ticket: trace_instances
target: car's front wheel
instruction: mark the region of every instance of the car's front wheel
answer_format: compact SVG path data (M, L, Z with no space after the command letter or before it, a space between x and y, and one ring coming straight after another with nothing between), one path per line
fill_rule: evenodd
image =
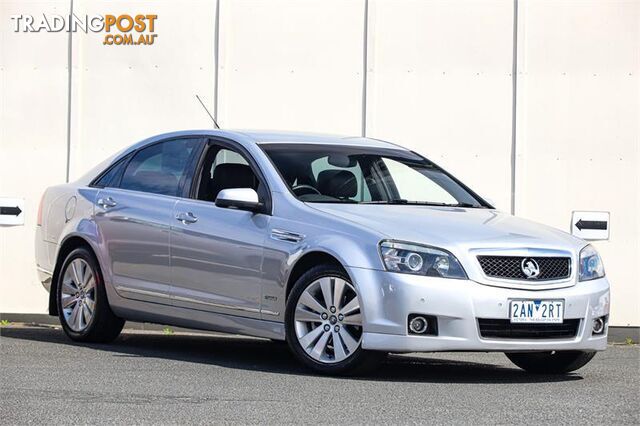
M510 353L504 353L514 364L528 372L546 374L565 374L579 369L588 363L595 355L596 351L552 351L550 352Z
M65 332L72 340L87 342L108 342L113 340L118 336L124 325L124 320L116 317L109 306L100 269L94 254L82 247L74 250L66 257L59 275L57 287L57 298L59 318Z
M363 350L361 346L363 333L362 314L359 296L355 287L350 281L348 276L341 269L331 265L321 265L312 268L301 276L294 285L287 302L285 317L287 342L297 358L310 368L323 373L332 374L351 374L365 371L373 367L383 358L385 354Z

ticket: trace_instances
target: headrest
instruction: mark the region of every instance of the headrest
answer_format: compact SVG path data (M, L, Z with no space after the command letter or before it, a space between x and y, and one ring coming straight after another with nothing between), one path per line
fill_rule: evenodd
M335 170L324 170L318 175L317 182L317 188L321 193L321 194L337 198L349 198L357 195L357 183L355 175L351 171L345 170Z
M224 189L239 188L248 188L257 189L257 180L253 171L250 166L242 164L230 163L222 164L216 166L213 173L211 194L214 200L217 196L219 191Z

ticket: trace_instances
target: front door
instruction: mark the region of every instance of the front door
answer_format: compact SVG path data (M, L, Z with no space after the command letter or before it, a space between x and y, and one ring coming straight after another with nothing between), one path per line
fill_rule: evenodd
M233 315L260 318L261 294L261 273L263 258L263 247L270 216L263 214L214 206L214 200L221 189L250 187L264 195L266 189L245 156L228 146L211 144L204 156L200 169L195 176L199 178L192 195L192 200L181 199L175 204L171 234L172 296L176 306Z

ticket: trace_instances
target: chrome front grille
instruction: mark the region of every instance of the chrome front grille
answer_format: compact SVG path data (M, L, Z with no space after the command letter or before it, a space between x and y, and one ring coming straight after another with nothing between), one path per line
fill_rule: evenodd
M571 257L539 257L509 256L479 255L477 258L485 275L492 278L533 281L546 281L564 279L569 277L571 273ZM525 259L531 259L536 262L539 267L539 273L536 277L530 278L524 273L522 265Z

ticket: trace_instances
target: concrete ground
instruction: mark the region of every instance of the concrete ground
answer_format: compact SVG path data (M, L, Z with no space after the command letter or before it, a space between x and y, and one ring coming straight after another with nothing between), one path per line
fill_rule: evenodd
M300 366L282 344L244 337L128 331L111 345L88 345L71 343L59 328L11 326L0 329L0 424L91 424L284 423L368 423L529 424L533 423L554 424L640 424L640 346L612 346L577 373L565 376L530 375L516 368L500 353L453 353L392 356L373 375L356 378L332 378L311 374Z

